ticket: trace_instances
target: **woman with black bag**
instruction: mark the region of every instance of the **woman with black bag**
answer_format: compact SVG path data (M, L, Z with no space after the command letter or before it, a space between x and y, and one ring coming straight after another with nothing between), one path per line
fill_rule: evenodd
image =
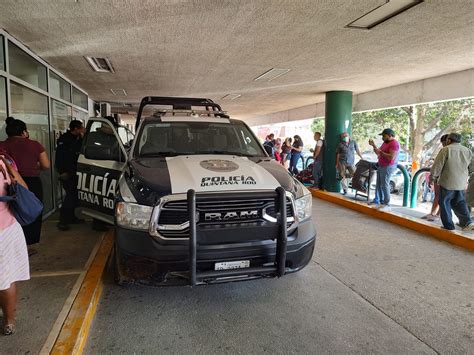
M7 202L0 202L0 305L3 315L3 335L12 335L15 331L15 315L17 299L17 293L16 282L30 279L28 256L27 248L23 231L11 210ZM19 174L14 169L11 163L7 162L0 151L0 196L7 196L7 185L14 183L21 184L24 188L28 188L26 184Z
M46 170L50 169L50 162L47 154L43 146L37 141L29 139L29 134L25 122L9 116L6 120L6 133L8 137L4 142L0 142L0 150L3 150L13 158L18 167L18 171L28 186L30 191L33 192L38 199L43 203L43 190L41 181L39 175L41 170ZM41 213L34 222L26 226L22 227L25 235L26 241L29 246L40 242L42 220ZM29 249L30 256L37 252L33 249Z

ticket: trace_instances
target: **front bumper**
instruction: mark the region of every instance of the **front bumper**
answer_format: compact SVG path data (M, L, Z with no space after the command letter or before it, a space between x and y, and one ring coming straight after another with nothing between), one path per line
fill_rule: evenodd
M117 227L115 231L117 263L123 282L153 285L165 285L186 284L186 274L189 268L189 241L162 241L154 239L146 232L135 231ZM198 272L205 272L213 270L216 262L243 260L249 260L251 267L262 267L275 263L276 249L276 242L271 240L249 240L239 243L216 243L199 245L197 252L197 261L196 266ZM312 256L316 239L316 233L312 220L307 220L300 223L297 228L288 234L285 268L285 273L296 272L308 264ZM242 275L233 277L219 278L209 277L204 283L231 281L264 277L269 275L245 274L245 269L242 269ZM259 230L255 229L252 233L258 236ZM249 229L244 233L248 235Z

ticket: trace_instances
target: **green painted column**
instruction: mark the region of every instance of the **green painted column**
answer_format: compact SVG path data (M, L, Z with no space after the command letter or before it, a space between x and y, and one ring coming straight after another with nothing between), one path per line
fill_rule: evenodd
M348 132L351 136L352 124L352 91L331 91L326 93L325 110L325 144L323 168L323 181L324 189L330 192L340 192L341 187L339 180L336 179L336 148L340 141L340 135L344 132Z

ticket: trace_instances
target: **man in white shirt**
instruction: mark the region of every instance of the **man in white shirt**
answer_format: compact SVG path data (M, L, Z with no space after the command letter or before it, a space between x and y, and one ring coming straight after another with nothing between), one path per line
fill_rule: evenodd
M461 135L456 133L450 133L447 139L447 146L441 149L436 158L430 171L432 181L436 183L440 186L440 196L439 200L441 220L445 229L454 230L455 226L452 220L452 211L454 211L459 220L459 224L463 230L474 231L474 225L465 198L465 191L469 175L469 169L472 159L472 152L467 148L461 145Z

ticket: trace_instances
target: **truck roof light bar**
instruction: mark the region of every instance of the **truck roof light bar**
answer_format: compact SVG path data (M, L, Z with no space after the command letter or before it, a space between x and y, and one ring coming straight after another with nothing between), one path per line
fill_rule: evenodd
M168 114L175 115L182 114L193 115L204 116L217 115L215 114L223 115L227 115L227 112L223 111L219 111L197 110L179 110L163 109L159 109L154 112L153 116L162 116Z
M150 96L142 99L140 105L137 116L136 125L136 129L137 129L141 121L144 108L151 105L160 106L158 105L167 106L172 106L172 111L176 112L180 110L189 111L193 111L192 107L204 107L207 115L214 115L215 117L228 118L230 117L222 110L221 106L214 102L210 99L204 98L192 98L170 97L158 97Z

